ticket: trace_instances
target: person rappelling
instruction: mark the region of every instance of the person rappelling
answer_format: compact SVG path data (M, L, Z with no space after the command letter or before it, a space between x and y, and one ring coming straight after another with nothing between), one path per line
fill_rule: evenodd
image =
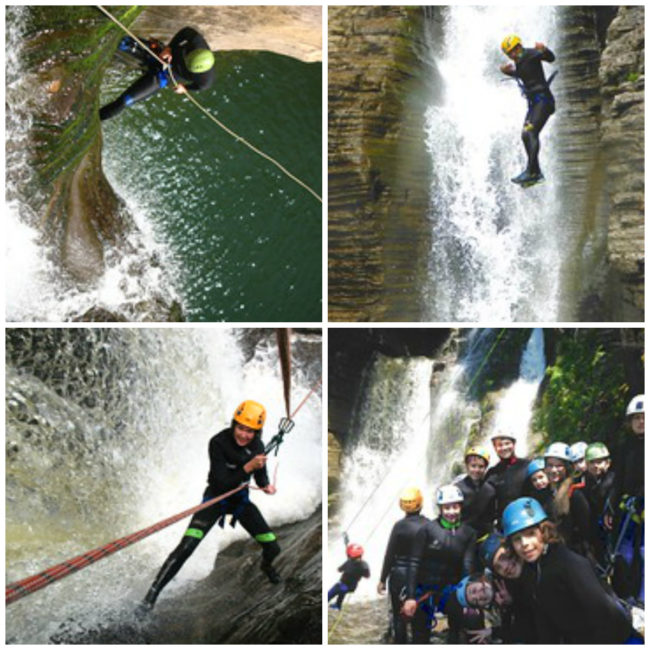
M333 609L341 610L346 595L355 591L361 579L370 577L370 569L367 563L363 559L364 548L358 543L350 543L346 545L346 552L347 560L337 569L341 574L340 579L328 590L328 603L335 598L335 603L329 606Z
M146 68L146 72L115 100L100 109L100 119L104 121L117 115L124 109L155 94L158 90L177 83L173 91L180 94L190 91L200 91L210 88L214 82L214 71L215 57L204 37L191 27L184 27L173 38L167 47L154 39L148 39L147 45L152 52L147 51L131 36L125 36L119 45L119 51L127 53L137 59ZM160 59L165 61L171 70L161 64Z
M203 502L211 500L253 479L259 488L268 495L274 495L276 490L269 480L266 467L267 458L261 436L266 417L266 409L260 403L247 399L236 408L230 426L211 438L209 445L210 468L208 476L208 485L203 494ZM273 532L256 505L249 500L248 486L194 515L180 543L164 563L138 610L140 614L152 609L161 591L177 573L216 522L223 528L226 515L231 515L230 526L240 523L249 534L260 544L262 552L261 568L271 583L279 583L281 579L272 563L280 552L280 547Z
M539 165L540 133L549 118L555 111L555 100L550 88L553 75L547 80L543 69L542 62L552 63L556 59L554 54L544 43L536 42L534 48L524 48L520 37L512 33L503 39L501 50L513 61L500 66L501 72L517 80L528 103L528 107L521 135L528 159L527 167L522 173L510 180L526 188L543 181L544 177Z

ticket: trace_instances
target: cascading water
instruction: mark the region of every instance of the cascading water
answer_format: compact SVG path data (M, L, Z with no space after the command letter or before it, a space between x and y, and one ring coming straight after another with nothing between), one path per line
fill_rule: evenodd
M540 41L557 48L557 16L553 7L484 7L452 6L445 11L444 44L431 43L442 87L441 95L432 101L426 115L426 143L431 159L433 177L430 192L430 218L432 234L429 269L431 283L424 288L425 320L437 321L524 320L556 320L559 310L561 251L566 249L567 216L561 213L554 158L554 122L559 116L552 116L542 133L540 161L548 181L543 185L524 190L509 181L525 167L525 157L520 135L527 104L514 82L500 72L499 66L506 61L498 47L505 34L517 32L527 47Z
M392 525L404 515L398 507L398 495L405 486L418 485L425 496L424 514L430 517L438 516L432 500L435 488L456 479L453 469L455 463L462 463L462 456L472 425L480 416L477 406L468 397L468 393L487 356L499 353L497 334L494 330L472 330L464 356L444 371L432 386L433 360L423 358L391 359L378 355L362 390L359 408L353 426L359 433L354 449L344 458L341 480L341 510L334 525L330 526L328 575L331 585L337 578L336 568L344 556L342 533L346 527L351 541L361 543L365 550L364 558L370 565L373 578L360 583L354 598L365 599L376 598L375 587ZM545 368L542 329L534 329L522 354L519 379L505 390L496 407L494 427L506 427L518 437L518 454L523 455L533 406Z
M464 365L456 364L446 372L438 387L430 388L434 360L426 358L390 359L379 355L370 373L359 411L355 419L359 435L353 451L346 458L343 466L341 491L344 496L339 523L347 528L351 540L365 545L364 559L369 562L374 576L372 581L362 581L356 593L362 598L376 596L374 578L380 570L387 540L393 524L402 515L396 500L400 490L409 485L418 485L427 496L425 513L432 515L429 497L444 478L457 444L469 434L469 421L463 417L466 405L463 397ZM330 528L329 555L331 580L335 581L337 561L344 555L341 529Z
M519 457L525 457L527 453L528 436L533 406L538 393L540 384L544 377L546 366L544 347L543 329L535 328L532 332L529 340L524 350L520 364L520 378L510 386L498 403L492 425L492 432L510 433L516 439L516 452ZM495 456L492 465L497 460Z
M284 412L283 387L275 343L259 342L251 359L246 361L233 330L76 329L72 330L8 330L7 341L6 398L6 546L7 582L20 579L200 503L208 471L207 444L212 435L229 424L233 408L245 397L256 398L268 407L267 441ZM8 606L5 635L9 643L47 643L66 619L87 630L99 621L126 615L143 596L165 557L176 545L188 521L176 524L84 570ZM319 397L312 395L297 414L295 429L287 436L277 459L270 460L270 477L278 465L276 496L250 492L272 526L303 520L316 510L321 501L321 418ZM215 529L168 587L169 594L187 589L189 582L203 578L212 570L216 550L248 536L240 527ZM320 375L320 339L304 338L299 342L306 354L293 356L292 403L294 408Z
M7 9L6 34L7 47L6 112L6 188L7 216L5 223L6 294L6 319L13 322L67 321L98 305L110 310L117 310L137 320L136 304L148 301L170 304L179 298L174 286L174 261L165 246L155 240L142 211L135 206L133 217L140 230L129 232L121 251L108 251L105 258L106 267L103 276L85 287L71 281L58 263L59 254L54 243L46 241L42 230L41 215L35 213L31 203L39 202L24 188L34 173L27 155L32 118L30 105L34 100L33 91L41 85L36 74L23 66L24 25L29 7L12 7Z

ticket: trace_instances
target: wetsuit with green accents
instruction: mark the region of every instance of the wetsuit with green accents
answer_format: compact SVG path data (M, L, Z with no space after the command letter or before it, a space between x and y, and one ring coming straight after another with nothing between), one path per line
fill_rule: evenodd
M248 487L238 492L194 515L180 543L164 563L145 599L148 604L153 605L161 590L177 573L215 523L224 527L226 516L230 515L230 525L241 524L244 528L262 547L262 567L268 574L272 561L279 554L280 549L275 536L259 510L249 499ZM207 487L203 495L203 502L210 500L241 485L251 479L251 475L244 469L244 465L256 456L264 453L264 446L260 435L256 435L248 445L240 446L235 442L232 426L215 435L210 441L209 446L210 468ZM263 488L269 485L266 467L253 471L252 476L259 487Z
M111 118L120 113L123 109L148 98L171 83L168 73L163 69L159 61L146 52L130 37L125 37L121 43L119 49L131 53L147 67L147 72L139 78L116 99L100 109L100 117L102 121ZM184 27L173 38L169 45L172 56L171 68L175 79L179 82L183 83L187 90L198 91L209 88L214 83L214 66L203 73L194 73L189 70L185 62L188 55L193 51L199 49L210 49L204 37L191 27ZM159 57L162 50L162 44L157 43L153 50ZM150 47L155 43L148 42Z
M528 108L522 131L522 139L528 158L527 170L530 174L537 175L541 174L538 157L540 148L539 134L549 118L555 111L555 100L550 90L542 65L542 61L550 63L555 61L555 54L549 49L539 50L532 48L525 48L515 63L515 71L504 70L504 73L518 79L528 103Z

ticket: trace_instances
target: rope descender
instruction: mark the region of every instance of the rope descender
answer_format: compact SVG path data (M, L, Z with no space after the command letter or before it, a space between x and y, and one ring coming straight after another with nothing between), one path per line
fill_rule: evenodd
M279 447L283 441L285 435L293 429L295 425L294 421L287 417L281 417L278 427L278 433L273 436L266 446L264 451L265 455L268 455L275 450L275 456L278 456Z

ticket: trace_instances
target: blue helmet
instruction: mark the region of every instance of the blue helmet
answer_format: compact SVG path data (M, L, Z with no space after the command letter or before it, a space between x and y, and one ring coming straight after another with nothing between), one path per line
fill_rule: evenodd
M543 508L538 501L533 498L527 497L521 497L510 503L505 509L502 516L502 525L505 535L508 537L520 531L540 523L547 519L547 515Z
M465 576L456 586L456 593L457 599L461 607L465 608L469 607L466 599L466 589L467 585L470 580L470 576Z
M484 567L492 569L493 561L497 551L502 545L504 541L504 538L498 534L492 533L484 540L479 549L479 557Z
M545 458L535 458L531 460L527 467L526 474L527 478L531 477L534 474L539 471L544 469L545 465Z

